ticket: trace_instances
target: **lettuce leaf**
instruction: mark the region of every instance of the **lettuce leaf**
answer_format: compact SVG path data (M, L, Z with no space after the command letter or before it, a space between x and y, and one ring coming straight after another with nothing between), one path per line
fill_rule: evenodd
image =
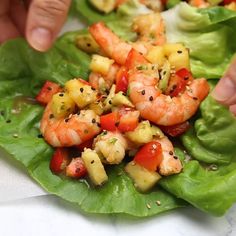
M151 216L175 208L185 206L186 202L175 197L160 187L155 187L152 192L145 194L137 192L130 178L124 172L122 165L114 167L107 168L107 172L109 177L109 182L100 188L96 188L90 187L86 181L82 181L74 180L52 174L49 168L50 159L53 152L52 148L40 137L39 124L43 112L43 108L37 104L32 99L39 90L45 80L51 80L62 84L69 79L76 77L86 78L87 76L90 58L74 46L75 37L77 33L69 33L58 40L54 48L47 53L42 54L34 51L28 46L24 40L20 39L10 41L0 47L0 131L0 147L25 166L31 176L45 189L49 192L71 202L78 204L82 210L86 212L99 213L122 213L140 217ZM156 203L157 199L162 203L159 207ZM151 209L147 208L147 204L151 205Z

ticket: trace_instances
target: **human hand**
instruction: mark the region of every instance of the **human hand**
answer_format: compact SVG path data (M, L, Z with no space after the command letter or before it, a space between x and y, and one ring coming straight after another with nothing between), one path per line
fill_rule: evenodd
M223 77L220 80L214 89L212 93L213 98L214 98L219 102L225 105L229 106L230 111L235 115L236 115L236 58L234 58L227 71Z
M20 36L25 36L29 44L34 48L39 51L45 51L49 49L52 45L64 22L65 22L71 1L72 0L0 0L0 43L12 38Z

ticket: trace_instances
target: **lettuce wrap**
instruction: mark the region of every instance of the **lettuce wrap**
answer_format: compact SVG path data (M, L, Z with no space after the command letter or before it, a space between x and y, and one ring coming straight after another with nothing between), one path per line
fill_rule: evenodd
M154 215L172 209L185 206L189 203L198 208L211 214L218 215L224 214L236 200L236 120L226 108L218 104L209 96L202 104L199 112L192 120L192 127L186 134L182 136L180 148L176 148L176 152L185 165L182 173L174 176L164 177L152 191L145 194L140 193L135 189L131 180L124 172L122 165L107 168L110 181L100 188L90 187L86 181L73 180L52 174L49 168L49 164L53 150L42 138L39 131L39 123L44 109L33 100L45 80L55 81L62 85L68 80L74 77L88 78L90 57L75 46L76 35L84 31L69 33L58 39L53 48L48 53L39 53L31 49L23 39L11 40L0 47L0 146L15 159L22 163L34 179L46 190L64 199L77 204L86 212L101 213L123 213L141 217ZM197 10L183 3L170 11L163 13L166 23L168 40L172 42L183 42L190 48L191 64L195 76L204 76L208 78L218 78L222 75L229 63L232 56L235 52L235 47L232 42L235 41L236 13L227 10L219 7L203 10ZM78 0L74 10L84 11L83 17L87 17L88 22L103 20L122 37L131 40L135 38L135 34L130 32L130 23L127 19L133 16L135 11L130 15L122 15L115 13L106 16L97 12L84 0ZM173 25L169 20L169 16L176 20ZM215 82L211 82L213 87ZM158 200L161 204L157 205Z

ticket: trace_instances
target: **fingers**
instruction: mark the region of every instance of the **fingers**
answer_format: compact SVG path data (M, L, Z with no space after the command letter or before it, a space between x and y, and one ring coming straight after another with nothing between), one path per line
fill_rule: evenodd
M236 116L236 104L232 105L231 104L230 108L229 108L232 113Z
M27 15L26 8L24 4L24 3L19 0L10 0L11 3L10 8L9 14L14 24L17 28L21 34L22 35L26 34L25 33L26 15Z
M221 78L212 93L212 95L215 99L221 103L229 106L230 105L236 104L236 60L235 58L233 62L232 62L223 78Z
M1 31L0 38L0 43L4 42L5 41L8 39L14 38L20 35L20 33L17 29L15 25L13 23L10 17L7 15L9 10L10 4L8 0L1 0L0 3L0 33Z
M29 10L26 27L26 37L30 45L37 50L41 51L45 51L49 49L52 45L52 44L60 30L63 24L66 19L70 4L71 0L32 0Z

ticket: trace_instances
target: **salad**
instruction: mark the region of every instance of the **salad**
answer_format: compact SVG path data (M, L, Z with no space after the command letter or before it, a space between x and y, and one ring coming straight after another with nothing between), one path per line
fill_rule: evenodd
M26 167L30 175L43 186L46 190L80 206L83 211L97 213L123 213L141 217L145 217L190 204L206 212L216 215L222 215L235 203L236 195L235 133L236 122L234 117L227 108L215 102L210 95L206 97L195 114L189 121L189 128L185 133L174 139L168 135L168 139L172 142L173 151L181 165L176 174L165 176L155 171L156 177L155 184L151 184L145 189L140 188L136 180L127 168L128 163L132 162L135 157L135 152L139 153L142 149L130 150L130 157L125 156L121 163L107 164L103 166L108 180L104 178L101 186L91 186L86 178L75 179L64 175L52 173L50 166L52 157L63 155L64 150L60 149L55 156L55 149L44 140L40 131L40 122L45 113L45 108L34 99L47 81L55 85L56 96L55 104L68 95L70 89L75 88L69 83L79 83L84 92L87 88L92 93L98 93L102 103L111 95L111 89L107 92L103 85L94 90L92 86L74 78L88 79L91 73L101 73L104 67L95 63L103 61L113 66L115 60L104 52L100 54L100 44L96 41L96 53L87 51L78 46L93 28L102 26L118 35L121 40L134 42L137 38L137 33L131 30L132 20L140 10L139 5L133 5L131 10L126 14L119 13L119 9L115 12L105 15L93 9L87 1L75 1L75 11L80 10L89 23L101 21L105 24L95 24L88 30L68 33L60 38L49 52L44 54L33 51L23 39L9 41L0 47L0 84L0 105L1 109L0 124L0 145L7 152ZM206 78L212 89L228 66L236 50L234 43L236 37L235 33L236 13L221 7L206 9L196 9L182 2L176 7L162 14L166 30L166 42L170 45L181 46L182 51L189 50L191 68L184 64L185 72L192 78ZM134 132L140 124L153 124L152 120L141 116L141 111L135 108L137 102L130 97L128 89L122 84L119 91L112 96L111 108L99 115L92 108L95 121L98 129L101 124L96 115L101 117L112 113L119 114L118 119L125 118L126 111L135 121L135 128L126 132ZM148 143L167 136L167 132L163 128L164 124L154 124L153 127L147 125L151 138ZM107 146L107 141L103 139L107 134L94 139L99 143L104 141ZM112 104L117 93L120 97L117 102L123 106ZM157 155L160 163L156 162L156 166L160 165L164 155ZM120 144L125 132L121 131L120 140L113 141ZM131 50L131 56L139 57L135 50ZM170 60L165 55L164 63L170 64ZM68 154L79 153L77 147ZM142 166L136 156L136 165L129 166ZM166 43L154 46L164 49ZM164 86L163 92L168 96L168 88ZM132 72L137 70L136 65L131 65ZM78 109L78 105L74 105L73 115ZM55 114L60 116L60 110L55 109ZM144 135L133 135L135 137L144 138ZM164 71L160 69L160 74L165 75ZM146 65L147 58L141 63ZM93 150L91 155L98 155ZM93 106L93 102L85 105ZM116 130L120 126L115 123ZM84 150L92 150L93 146ZM54 108L61 107L54 104ZM70 168L72 175L74 169ZM181 80L181 74L177 75ZM105 119L104 125L108 124ZM108 134L113 131L107 130Z

